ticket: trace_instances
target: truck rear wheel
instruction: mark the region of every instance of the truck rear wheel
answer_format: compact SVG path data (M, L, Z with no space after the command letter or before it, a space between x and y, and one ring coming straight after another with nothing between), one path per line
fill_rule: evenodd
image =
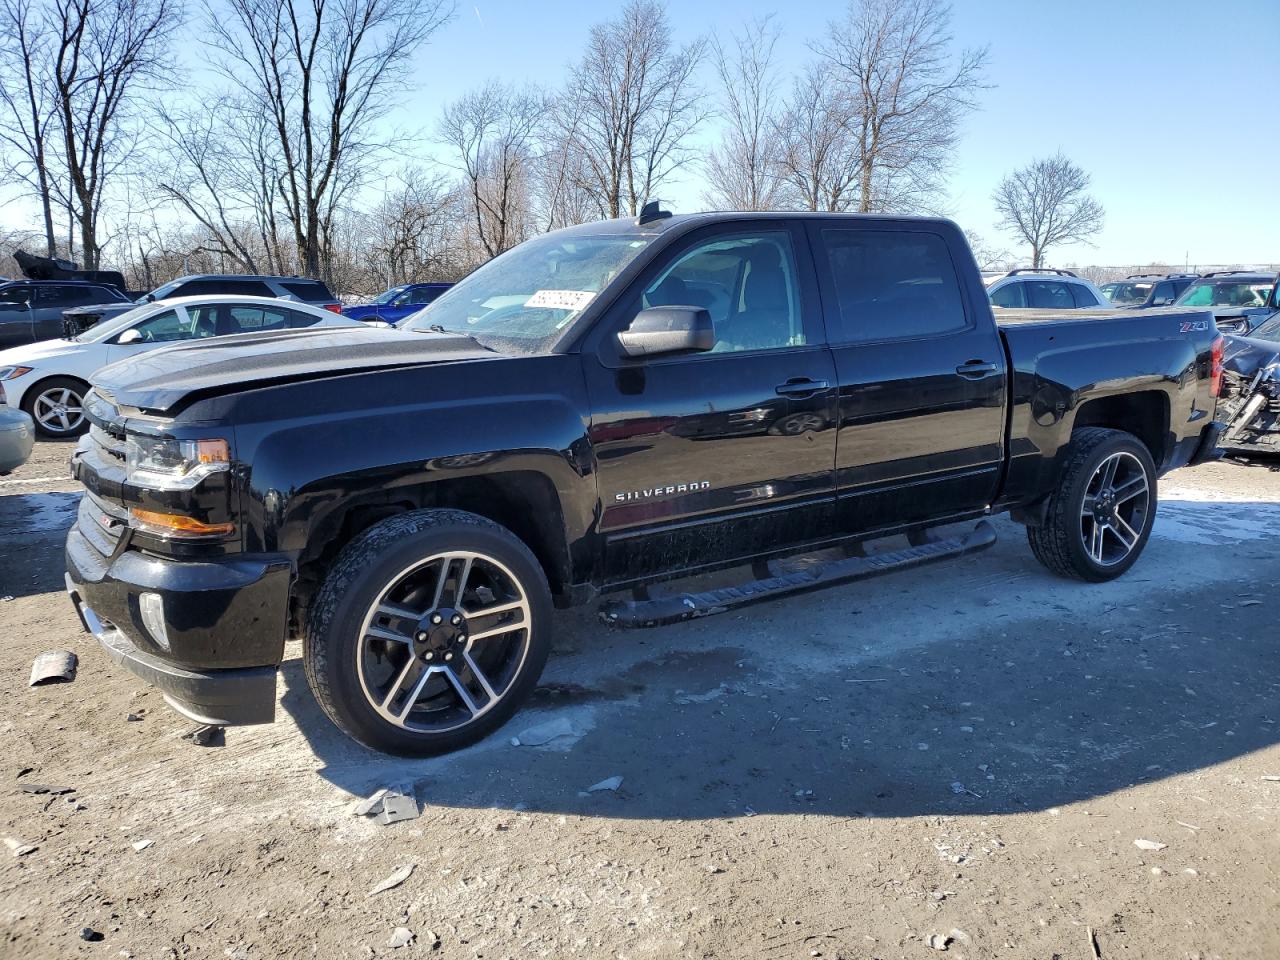
M1149 539L1157 508L1157 481L1154 463L1145 445L1131 434L1113 429L1085 428L1074 432L1060 480L1051 496L1043 526L1027 527L1028 539L1034 555L1046 568L1060 575L1092 582L1112 580L1127 571L1137 560Z
M433 509L394 516L366 530L343 550L312 604L304 646L304 664L309 684L325 713L344 732L373 749L404 756L428 756L473 744L503 724L533 691L550 649L551 596L543 571L529 549L509 531L480 516L457 510Z

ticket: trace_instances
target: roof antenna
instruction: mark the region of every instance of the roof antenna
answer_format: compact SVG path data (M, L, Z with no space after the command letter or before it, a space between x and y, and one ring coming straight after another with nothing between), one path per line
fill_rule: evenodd
M671 217L672 212L660 209L660 200L647 200L643 203L641 211L637 219L637 225L642 226L648 225Z

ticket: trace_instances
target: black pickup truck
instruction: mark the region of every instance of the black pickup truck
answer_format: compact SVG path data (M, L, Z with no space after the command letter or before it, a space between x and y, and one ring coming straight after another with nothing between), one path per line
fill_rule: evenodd
M502 724L533 690L550 649L551 610L608 595L600 612L614 626L642 626L715 613L754 601L950 557L990 545L994 529L980 518L1007 511L1027 527L1032 552L1050 571L1094 582L1123 574L1143 550L1155 518L1157 477L1174 468L1218 456L1215 414L1223 345L1208 311L1008 313L996 321L962 232L949 220L801 214L672 215L648 207L640 218L588 224L537 237L478 269L399 330L287 331L163 349L102 369L85 404L92 427L73 454L73 472L87 490L66 547L67 585L77 611L115 660L159 688L180 713L207 724L264 723L274 718L276 673L288 637L302 637L306 673L319 703L340 728L372 748L414 756L470 744ZM738 585L697 592L649 591L650 584L732 566L751 571ZM863 542L906 534L907 547L866 552ZM818 551L829 559L798 570L778 558ZM977 520L971 531L943 537L931 528Z

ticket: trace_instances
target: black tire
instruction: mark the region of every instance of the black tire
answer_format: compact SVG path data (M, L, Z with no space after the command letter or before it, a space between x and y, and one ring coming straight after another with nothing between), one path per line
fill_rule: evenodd
M1133 435L1119 430L1089 427L1077 430L1073 434L1057 487L1051 495L1043 525L1027 527L1028 541L1037 560L1052 572L1061 576L1092 582L1105 582L1122 575L1138 560L1149 538L1157 510L1157 479L1155 467L1147 447ZM1098 562L1085 542L1098 520L1087 520L1082 517L1090 487L1102 465L1118 455L1128 455L1121 462L1139 465L1146 482L1147 498L1139 526L1125 525L1137 533L1137 537L1124 555L1108 562ZM1114 534L1114 551L1123 548L1123 542Z
M381 522L362 533L343 549L311 606L304 642L304 666L309 685L325 713L343 732L372 749L403 756L428 756L455 750L478 741L504 724L533 692L550 650L551 598L545 575L529 548L507 529L475 514L453 509L430 509L398 515ZM528 629L514 632L526 646L499 697L481 714L448 730L407 729L382 715L366 693L364 674L367 650L365 627L375 608L414 565L453 551L484 555L516 581L527 605ZM394 654L415 660L416 669L424 673L426 653L413 653L418 647L389 644L388 662ZM405 620L395 632L415 634ZM454 709L466 710L457 690ZM464 612L461 598L454 597L458 611ZM413 711L416 694L407 698ZM424 566L422 576L436 576ZM424 617L437 607L429 605ZM442 660L432 666L442 670Z
M82 415L84 399L90 385L74 377L51 377L34 384L24 393L22 407L33 419L37 434L48 439L67 439L79 436L89 429L89 421ZM65 390L75 401L75 409L80 411L76 417L67 417L71 424L70 429L59 429L57 423L49 423L47 415L43 421L41 416L46 414L47 406L41 404L41 410L37 412L37 402L42 398L57 394Z

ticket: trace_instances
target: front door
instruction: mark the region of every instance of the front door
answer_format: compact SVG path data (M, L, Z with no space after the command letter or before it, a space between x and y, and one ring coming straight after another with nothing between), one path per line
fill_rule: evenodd
M834 367L822 333L816 290L801 234L781 220L727 224L696 231L659 257L605 316L583 354L584 371L593 412L590 433L597 464L607 582L620 584L658 573L727 562L829 535L832 524L835 397ZM703 307L711 314L716 330L716 347L709 352L635 360L623 356L615 336L644 308L663 305Z
M957 229L948 238L931 225L830 227L814 222L810 233L823 292L826 319L840 385L836 476L840 526L848 532L862 533L979 510L989 504L997 489L1004 456L1006 369L1003 347L981 289L967 289L960 278L977 270L958 271L950 253L964 242Z

